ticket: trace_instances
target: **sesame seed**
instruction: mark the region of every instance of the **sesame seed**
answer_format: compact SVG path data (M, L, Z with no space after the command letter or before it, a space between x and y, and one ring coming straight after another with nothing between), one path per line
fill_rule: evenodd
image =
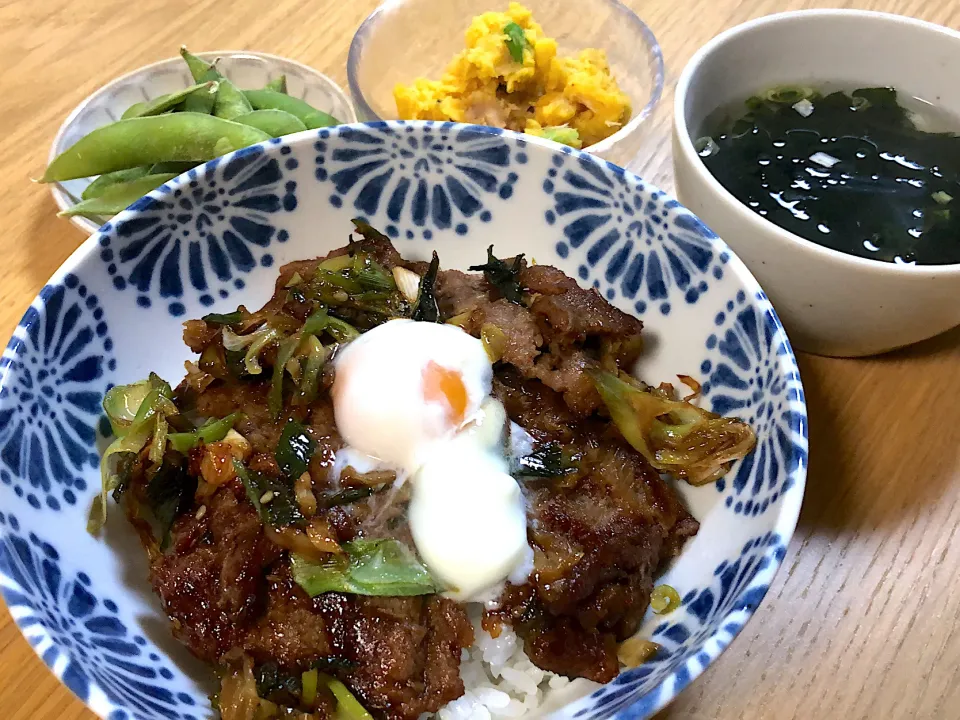
M260 498L260 504L268 504L274 499L274 495L273 491L266 491Z
M205 515L207 511L206 505L202 505L197 511L194 517L198 520L202 519Z

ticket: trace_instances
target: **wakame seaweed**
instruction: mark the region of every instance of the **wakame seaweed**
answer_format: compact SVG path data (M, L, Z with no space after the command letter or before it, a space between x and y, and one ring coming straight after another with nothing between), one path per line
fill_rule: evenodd
M912 114L899 103L896 89L879 87L824 94L813 88L772 88L749 99L738 113L721 118L715 113L705 128L710 137L701 138L698 149L707 168L740 202L778 226L818 244L860 257L898 263L945 264L960 263L960 203L960 167L960 137L951 132L929 132L919 128Z

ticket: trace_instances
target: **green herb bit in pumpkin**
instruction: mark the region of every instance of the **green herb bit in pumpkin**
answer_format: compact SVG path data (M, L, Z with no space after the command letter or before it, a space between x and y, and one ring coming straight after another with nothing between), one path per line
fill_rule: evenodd
M504 42L513 60L518 63L522 63L524 59L524 50L532 46L526 36L525 32L521 26L514 22L511 22L504 26L503 32L505 37Z

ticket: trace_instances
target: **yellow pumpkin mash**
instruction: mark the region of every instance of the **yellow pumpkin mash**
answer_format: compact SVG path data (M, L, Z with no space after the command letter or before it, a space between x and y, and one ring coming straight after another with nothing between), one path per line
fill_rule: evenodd
M528 9L518 3L511 3L506 12L488 12L474 18L465 34L466 49L453 58L440 80L418 78L410 85L397 85L393 91L400 119L466 122L510 129L549 138L579 148L594 144L617 132L631 115L630 103L611 74L604 50L586 49L567 57L558 56L556 40L547 37Z

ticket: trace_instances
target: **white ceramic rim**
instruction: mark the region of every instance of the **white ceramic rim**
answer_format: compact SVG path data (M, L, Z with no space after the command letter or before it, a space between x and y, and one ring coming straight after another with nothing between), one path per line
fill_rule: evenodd
M607 0L614 11L622 15L625 21L633 25L648 45L650 66L652 77L652 89L648 100L644 107L638 112L617 132L600 142L583 149L581 152L600 155L615 146L621 138L639 129L640 125L650 116L660 99L663 91L665 71L662 50L653 32L635 12L618 0ZM362 45L379 15L396 6L402 4L405 0L386 0L373 11L361 24L354 35L348 52L347 69L349 90L356 104L365 116L377 121L390 121L396 118L381 118L368 104L357 79L355 69L359 63Z
M695 53L684 68L676 87L674 101L674 122L680 150L688 164L713 193L721 197L738 215L740 221L750 226L752 230L817 255L824 260L846 265L852 271L864 270L884 275L912 275L934 277L949 275L960 275L960 264L920 265L901 264L859 257L820 245L788 231L748 209L709 172L696 151L685 119L685 107L692 78L721 46L737 41L743 35L764 27L800 21L815 17L845 17L913 26L917 29L943 35L960 43L960 32L933 23L895 14L875 11L838 9L815 9L786 12L766 16L740 24L717 35Z
M343 119L345 124L357 123L356 110L350 96L330 77L300 62L274 54L243 50L199 51L196 56L206 59L228 57L245 57L289 64L298 68L306 74L315 76L341 94L350 115ZM82 100L69 114L59 128L52 142L47 161L48 166L59 154L57 150L67 129L84 110L98 97L122 82L138 74L169 64L183 61L179 55L157 61L132 70L109 81ZM75 204L70 195L57 181L50 185L51 194L60 211L68 210ZM89 236L95 234L101 226L82 216L71 216L69 221Z

